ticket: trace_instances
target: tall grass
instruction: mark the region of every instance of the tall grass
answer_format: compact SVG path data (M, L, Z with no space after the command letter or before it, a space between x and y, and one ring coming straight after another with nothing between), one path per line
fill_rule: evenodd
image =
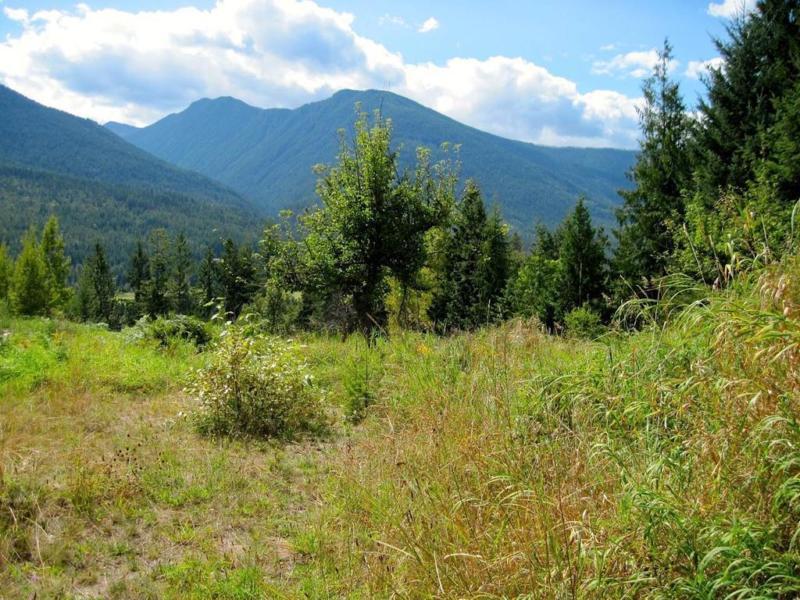
M626 307L626 318L645 326L639 333L611 335L594 344L548 338L523 322L429 345L411 335L392 342L375 410L336 461L313 528L319 544L306 570L302 589L325 597L558 597L791 598L800 594L800 438L798 394L800 267L792 261L756 275L743 276L727 291L708 292L680 278L666 284L665 302Z

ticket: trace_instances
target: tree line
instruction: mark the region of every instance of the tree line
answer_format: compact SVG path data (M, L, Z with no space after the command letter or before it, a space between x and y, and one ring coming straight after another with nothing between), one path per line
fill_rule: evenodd
M171 238L161 229L136 244L123 289L128 295L118 294L100 243L81 269L73 291L65 284L69 266L55 219L48 221L39 240L34 230L26 235L16 262L0 246L0 292L20 314L45 314L61 309L81 319L123 324L144 315L191 314L207 317L216 312L234 319L244 311L258 315L275 332L301 328L373 334L393 326L428 328L442 333L472 329L514 316L535 317L551 332L566 328L592 332L631 296L657 297L662 277L679 271L711 284L724 285L740 260L772 260L791 247L794 224L792 212L800 196L800 37L798 0L761 0L754 11L731 22L726 40L716 40L724 64L706 75L707 94L694 113L688 112L677 83L670 79L672 48L666 41L652 75L643 84L644 103L639 112L642 134L637 161L629 175L633 188L624 191L612 240L593 223L582 197L557 229L537 227L534 243L526 251L519 236L510 232L496 208L488 210L477 181L468 181L459 192L458 164L445 149L445 159L433 163L429 150L419 148L414 167L402 170L392 142L392 124L380 114L359 114L352 141L341 134L336 164L318 167L319 206L298 216L286 213L267 227L257 247L224 241L219 252L210 246L201 262L194 264L184 234Z

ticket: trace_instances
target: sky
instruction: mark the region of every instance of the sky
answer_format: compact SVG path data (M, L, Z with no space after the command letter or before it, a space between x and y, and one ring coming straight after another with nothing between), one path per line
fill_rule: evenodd
M712 39L724 35L726 23L742 11L751 10L755 0L447 0L88 0L82 3L60 0L0 0L0 82L39 102L102 123L112 120L142 126L182 109L201 97L233 96L258 107L294 107L325 98L340 89L384 89L399 93L467 124L503 136L546 145L635 148L638 139L637 114L643 79L649 74L666 37L674 47L673 78L680 82L689 109L703 93L702 74L710 66L722 66Z

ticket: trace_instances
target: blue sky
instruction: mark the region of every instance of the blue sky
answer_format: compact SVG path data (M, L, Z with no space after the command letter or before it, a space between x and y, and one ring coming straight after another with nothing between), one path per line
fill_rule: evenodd
M392 89L469 124L510 137L544 144L631 147L636 143L636 110L642 79L652 66L654 52L668 36L675 49L674 77L680 81L690 106L704 89L697 76L710 61L719 61L711 37L723 35L727 18L744 7L741 0L607 1L572 0L519 2L510 0L445 2L353 0L226 0L151 1L90 0L81 4L59 0L0 0L0 81L41 102L102 122L111 119L142 125L182 108L198 97L232 95L259 106L295 106L325 97L342 87Z

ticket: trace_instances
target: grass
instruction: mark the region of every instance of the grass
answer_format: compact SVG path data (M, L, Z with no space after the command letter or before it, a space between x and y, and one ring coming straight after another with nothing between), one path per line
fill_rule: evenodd
M337 429L328 439L287 444L211 440L198 435L184 416L196 405L182 390L195 369L207 359L192 346L178 343L166 347L93 328L43 320L0 320L0 329L12 332L0 350L0 588L10 597L231 598L792 598L800 595L800 372L800 265L788 263L742 278L725 292L680 289L669 307L630 306L647 325L636 334L611 333L596 342L545 337L533 324L517 321L487 330L445 339L402 332L369 348L360 340L301 336L296 341L338 415Z

